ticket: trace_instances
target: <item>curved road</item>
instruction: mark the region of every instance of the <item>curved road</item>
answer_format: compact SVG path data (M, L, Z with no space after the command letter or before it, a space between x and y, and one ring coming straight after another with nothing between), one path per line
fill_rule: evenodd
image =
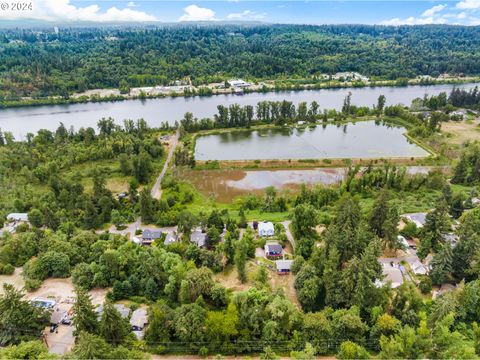
M175 135L172 136L171 141L169 152L163 168L151 190L151 196L155 199L160 199L162 193L161 188L161 182L168 168L170 162L173 156L175 149L178 144L178 130Z

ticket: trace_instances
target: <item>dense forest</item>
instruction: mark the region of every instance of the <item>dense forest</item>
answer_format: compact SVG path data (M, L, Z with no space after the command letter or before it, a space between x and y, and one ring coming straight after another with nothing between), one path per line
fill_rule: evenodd
M322 73L331 74L342 71L356 71L375 79L411 78L420 75L437 76L442 73L474 75L480 74L480 28L446 25L389 27L385 26L343 25L308 26L303 25L239 26L230 25L220 26L185 26L144 27L60 28L58 34L51 29L16 29L0 30L0 98L11 100L24 96L66 95L94 88L126 88L138 86L167 85L187 77L196 85L226 80L230 77L241 77L253 80L292 78L309 78Z

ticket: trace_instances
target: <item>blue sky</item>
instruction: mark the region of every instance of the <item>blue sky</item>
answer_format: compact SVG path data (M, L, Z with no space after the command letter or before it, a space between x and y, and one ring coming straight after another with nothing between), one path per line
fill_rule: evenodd
M273 23L327 24L346 23L381 24L399 25L404 24L429 24L438 23L472 25L480 25L480 0L434 1L422 1L418 0L402 1L290 1L248 1L240 0L206 1L119 0L33 0L34 10L29 13L0 12L0 18L15 20L32 19L47 20L56 22L65 21L75 22L80 21L158 21L167 22L190 21L223 21L227 20L244 21L259 21Z

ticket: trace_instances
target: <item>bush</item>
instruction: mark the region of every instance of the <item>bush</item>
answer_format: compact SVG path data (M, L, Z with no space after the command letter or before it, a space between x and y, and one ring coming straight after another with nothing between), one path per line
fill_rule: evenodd
M64 278L70 276L70 262L69 258L66 254L52 251L48 251L37 258L32 259L26 263L24 269L24 273L26 277L34 279L43 280L49 277L57 277Z
M424 294L429 294L432 290L432 281L429 277L425 277L420 281L419 285L420 291Z
M349 341L345 341L340 345L340 349L336 357L339 359L369 359L370 357L369 353L366 350L366 349L361 346L356 344L356 343Z
M416 224L410 221L408 222L407 222L405 226L400 232L401 235L408 239L411 239L418 236L418 230Z
M207 357L208 355L208 348L206 347L201 347L199 350L199 356L203 357Z
M10 264L6 264L0 263L0 275L11 275L14 273L15 269L15 267L14 266Z
M35 279L27 278L25 281L25 289L30 292L37 290L42 285L42 281L37 279Z

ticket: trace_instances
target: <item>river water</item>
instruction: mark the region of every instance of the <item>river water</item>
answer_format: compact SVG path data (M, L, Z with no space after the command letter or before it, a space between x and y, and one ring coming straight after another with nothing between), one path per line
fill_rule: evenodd
M310 102L314 100L318 102L321 109L340 109L344 99L348 92L352 92L352 104L362 106L371 106L377 102L378 96L382 94L386 96L387 104L402 104L409 105L414 98L437 94L444 91L449 93L455 85L435 85L431 86L383 87L375 87L313 90L262 93L253 93L242 95L219 95L207 97L171 97L142 100L129 100L113 102L89 103L62 105L54 105L14 108L0 110L0 128L5 131L11 131L17 140L23 139L28 132L35 132L41 129L55 130L61 121L68 127L72 126L76 129L90 126L96 128L97 121L103 117L113 117L119 124L125 119L136 119L143 118L152 126L158 126L165 121L172 123L182 118L185 112L192 112L197 118L212 117L217 111L217 105L227 105L235 103L242 105L255 105L260 101L280 101L285 99L296 104L302 101ZM456 87L470 89L479 84L461 84Z

